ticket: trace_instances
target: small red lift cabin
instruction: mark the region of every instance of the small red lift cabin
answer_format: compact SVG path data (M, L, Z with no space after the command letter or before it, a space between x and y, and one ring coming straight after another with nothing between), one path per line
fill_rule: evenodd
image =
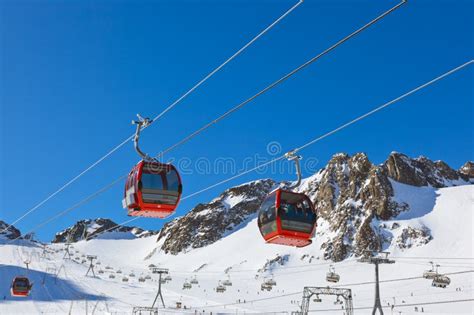
M138 145L140 131L151 123L150 119L139 116L139 121L133 121L137 126L136 133L134 139L135 150L141 156L143 160L133 167L129 174L125 185L124 196L122 203L123 207L128 210L128 216L140 216L158 218L164 218L174 213L180 200L182 191L182 184L180 176L176 169L173 165L161 163L142 152Z
M11 286L11 296L18 297L27 297L30 293L32 286L32 284L27 277L22 276L18 276L13 279Z
M310 199L304 194L278 188L269 194L260 207L258 215L258 227L263 237L267 243L277 244L290 246L303 247L312 243L311 238L316 227L316 212ZM299 162L300 157L295 155L294 152L288 152L287 159L295 161L298 178L298 182L292 187L297 187L301 182L301 174Z

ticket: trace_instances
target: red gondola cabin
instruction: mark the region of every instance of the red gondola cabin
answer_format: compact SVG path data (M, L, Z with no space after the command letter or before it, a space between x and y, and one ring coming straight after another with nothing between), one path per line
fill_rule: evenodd
M182 189L181 180L179 174L174 166L170 164L164 164L154 161L140 161L132 170L128 176L125 187L124 198L122 201L123 207L127 209L129 216L139 216L159 218L164 218L174 213L180 200Z
M310 199L304 194L277 189L266 198L260 207L258 215L258 226L263 237L267 243L301 247L311 244L311 238L316 225L316 213Z
M30 293L32 286L32 285L27 277L22 276L18 276L13 279L11 287L11 295L17 297L27 297Z

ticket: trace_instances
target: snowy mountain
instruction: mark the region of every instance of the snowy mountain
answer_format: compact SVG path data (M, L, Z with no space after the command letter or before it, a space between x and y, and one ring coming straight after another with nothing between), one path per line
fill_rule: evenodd
M264 198L271 191L275 184L274 180L260 180L249 183L228 189L209 203L205 204L199 204L183 217L174 220L166 224L160 232L158 241L163 241L160 249L167 253L176 254L187 251L188 249L204 247L215 242L248 223L254 216Z
M351 156L343 153L335 154L325 167L316 174L304 180L298 190L308 195L315 204L319 217L316 238L323 240L321 247L325 259L340 261L353 255L359 256L366 250L380 251L387 248L393 243L402 248L427 244L432 238L429 229L423 226L400 226L396 223L389 226L386 222L413 211L417 203L396 192L406 185L414 188L425 187L430 191L437 188L468 184L474 181L474 163L467 162L458 172L441 161L434 162L425 157L411 158L401 153L393 152L383 164L377 165L372 164L363 152ZM209 245L237 230L254 218L260 204L268 192L275 188L278 183L268 179L244 184L224 191L220 196L206 204L199 204L185 215L166 224L159 234L157 250L172 254L176 254Z
M21 234L20 230L19 230L13 226L9 226L9 224L1 220L0 221L0 240L6 240L4 239L11 240L21 236ZM9 227L8 228L8 229L5 228Z
M399 153L392 153L384 163L375 166L364 153L354 155L336 154L322 170L304 180L299 188L310 196L319 210L318 227L312 244L303 248L266 244L261 236L256 223L256 212L262 199L277 183L271 180L259 180L228 189L207 204L200 204L184 216L166 224L158 235L133 236L130 231L105 233L86 242L81 235L94 235L114 224L101 219L81 221L57 237L59 241L71 234L75 241L71 259L67 259L64 244L52 243L44 249L38 244L23 240L13 244L0 245L0 280L0 298L0 314L85 314L131 314L133 306L151 306L156 295L158 276L150 273L148 266L153 265L169 269L171 279L162 284L166 308L159 305L161 314L238 314L298 311L304 286L332 286L352 289L355 314L370 314L374 295L374 267L356 260L364 249L380 249L389 251L394 264L380 266L382 304L387 313L418 314L422 307L425 314L472 314L474 310L472 295L474 256L472 226L474 218L473 162L468 162L457 172L441 161L433 162L423 157L413 159ZM21 299L9 296L9 280L18 274L27 274L35 284L30 297ZM450 277L452 283L445 289L431 287L431 281L422 277L424 271L431 267L430 260L439 265L439 271ZM312 310L324 314L341 314L345 312L334 297L320 296L321 302L310 301ZM325 276L331 263L342 279L336 284L327 282ZM96 255L96 277L85 276L88 269L87 255ZM272 278L276 284L268 291L262 289L261 285ZM231 283L222 294L216 291L217 286L227 281ZM193 279L197 281L187 290L183 285ZM24 261L30 261L29 270L25 269Z
M69 242L73 243L82 240L89 240L96 237L107 237L117 239L124 238L128 239L133 238L147 237L159 233L156 231L152 231L144 230L138 227L119 226L116 228L113 228L118 225L110 219L98 218L96 219L80 220L70 227L57 233L51 243L62 243ZM105 233L104 231L109 231Z

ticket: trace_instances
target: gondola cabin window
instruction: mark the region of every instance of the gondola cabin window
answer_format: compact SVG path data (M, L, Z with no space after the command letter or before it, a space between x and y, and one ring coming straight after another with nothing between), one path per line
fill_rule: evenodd
M259 220L261 227L261 232L264 236L276 231L277 231L276 214L276 193L271 193L266 199L261 206L259 216L260 216Z

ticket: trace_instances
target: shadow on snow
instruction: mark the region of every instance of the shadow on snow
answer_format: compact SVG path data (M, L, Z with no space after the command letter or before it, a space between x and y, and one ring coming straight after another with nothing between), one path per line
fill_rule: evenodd
M56 278L54 274L47 273L35 270L30 270L17 266L0 264L0 303L7 301L18 301L18 302L31 300L36 301L78 300L106 300L106 296L96 295L85 292L71 281L59 278ZM27 297L12 297L10 293L10 286L12 281L15 276L27 276L33 284L31 294Z

